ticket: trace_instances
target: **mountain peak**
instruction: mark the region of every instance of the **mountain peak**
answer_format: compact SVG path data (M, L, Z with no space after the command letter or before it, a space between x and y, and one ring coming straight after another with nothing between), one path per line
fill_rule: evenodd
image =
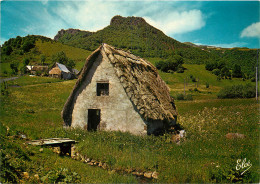
M114 16L111 20L110 25L119 25L123 24L134 25L141 26L139 25L147 24L145 20L143 18L139 17L123 17L119 15Z
M84 37L86 37L94 33L91 33L93 32L78 30L80 29L73 29L71 28L66 30L62 29L59 31L58 32L54 38L55 41L60 41L60 37L61 38L66 34L71 36L65 38L68 39L72 37L74 35L80 34L78 33L84 34L84 36L82 35Z

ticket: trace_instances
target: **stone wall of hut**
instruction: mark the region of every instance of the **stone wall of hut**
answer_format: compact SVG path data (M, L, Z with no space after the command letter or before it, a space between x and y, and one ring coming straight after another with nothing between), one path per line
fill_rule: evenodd
M128 97L123 87L115 73L114 69L111 63L104 57L100 54L96 60L88 73L86 77L83 81L80 88L75 96L75 103L72 115L72 120L71 127L79 127L87 129L88 119L88 109L100 109L101 119L97 130L111 130L115 131L119 130L124 132L128 132L139 135L142 134L147 134L147 126L145 122L135 108L135 107ZM109 83L109 96L98 96L96 91L97 87L97 82L108 81Z

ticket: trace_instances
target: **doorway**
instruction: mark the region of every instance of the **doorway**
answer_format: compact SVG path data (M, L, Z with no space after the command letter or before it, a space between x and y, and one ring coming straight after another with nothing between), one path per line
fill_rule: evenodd
M88 109L88 121L87 130L90 131L96 131L98 128L98 126L100 122L100 109Z

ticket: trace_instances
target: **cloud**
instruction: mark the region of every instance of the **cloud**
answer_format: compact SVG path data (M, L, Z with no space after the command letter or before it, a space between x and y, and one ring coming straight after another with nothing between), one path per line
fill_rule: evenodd
M48 0L41 0L38 2L26 2L28 6L16 6L18 7L10 6L10 12L6 15L11 14L15 15L12 22L15 26L17 23L18 28L11 31L9 28L8 32L15 32L19 35L35 34L47 36L53 38L60 29L65 29L72 28L90 31L97 31L109 25L111 18L116 15L127 16L134 16L145 17L148 23L168 34L171 36L175 34L182 35L180 34L200 29L205 25L205 19L196 2L191 6L184 2L160 1L139 1L138 3L135 1L108 1L104 0L90 1L78 1L60 0L56 1Z
M204 17L201 11L197 9L187 10L185 4L179 5L175 5L176 2L166 2L162 3L158 2L157 3L148 1L138 3L134 2L125 2L93 1L89 2L68 3L67 2L61 3L55 10L59 15L65 19L68 24L77 28L83 29L91 31L96 31L103 28L109 24L111 18L116 15L129 16L137 16L144 17L148 23L168 34L172 35L186 33L192 31L197 30L205 26L205 22Z
M185 11L179 12L174 12L166 13L160 16L160 19L152 19L148 17L145 17L148 23L160 29L166 33L167 34L175 35L176 34L181 34L193 31L200 29L205 26L205 20L204 20L202 12L199 10L194 9L194 10Z
M123 6L119 6L124 3L120 3L106 2L94 1L88 1L88 2L66 3L68 2L60 3L59 5L56 9L55 11L61 16L59 17L64 17L64 19L68 25L72 26L71 27L83 29L90 31L96 31L103 28L109 24L112 17L118 14L125 14L125 9Z
M241 38L248 37L255 37L260 38L260 22L255 22L257 23L254 23L247 27L242 31L240 36Z

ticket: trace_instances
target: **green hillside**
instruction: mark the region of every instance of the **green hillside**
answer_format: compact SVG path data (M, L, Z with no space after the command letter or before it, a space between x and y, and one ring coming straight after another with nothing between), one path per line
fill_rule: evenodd
M88 50L94 50L102 43L106 43L122 49L129 50L134 54L143 57L152 57L167 58L173 55L178 55L182 56L185 64L203 64L211 62L223 62L229 70L232 70L235 64L240 65L243 73L245 73L246 77L250 78L255 75L255 68L259 57L257 49L245 49L239 48L233 49L209 48L206 46L201 47L191 43L182 43L166 35L161 31L148 24L143 18L137 17L126 17L116 16L112 18L110 25L99 31L95 32L91 32L72 29L59 31L55 38L59 42L76 47L82 48Z
M0 65L1 71L0 70L1 75L11 72L10 63L16 63L21 66L24 59L28 59L31 65L37 64L41 64L41 57L45 55L45 64L52 64L52 56L58 53L63 51L67 57L75 61L76 65L76 69L80 70L84 62L87 57L91 52L86 50L69 46L45 37L32 35L30 36L22 37L18 37L10 39L2 45L1 50L2 50L1 55L1 61Z
M171 55L178 54L185 58L186 62L191 63L204 63L209 58L213 57L213 55L200 49L189 46L169 37L159 30L148 24L143 18L137 17L126 17L116 16L112 18L110 25L99 31L91 33L87 31L73 30L72 29L66 30L62 30L55 36L55 40L59 41L62 43L81 48L88 50L94 50L102 43L106 43L122 49L129 50L134 54L143 57L155 57L166 58Z
M252 80L241 79L243 78L238 78L226 79L218 80L216 75L215 75L211 72L205 69L205 64L182 64L185 69L183 73L176 73L178 72L170 73L166 73L159 70L159 74L169 87L171 92L171 95L175 97L177 93L184 93L184 79L185 81L185 92L186 94L190 94L196 99L201 99L216 98L216 94L224 87L234 85L241 84L245 84L249 83L253 84L255 83L250 81ZM154 66L157 61L162 60L159 58L147 58L145 59L149 60ZM193 78L197 81L192 81L192 77ZM210 85L207 89L206 84ZM197 92L195 88L199 89L198 90Z

